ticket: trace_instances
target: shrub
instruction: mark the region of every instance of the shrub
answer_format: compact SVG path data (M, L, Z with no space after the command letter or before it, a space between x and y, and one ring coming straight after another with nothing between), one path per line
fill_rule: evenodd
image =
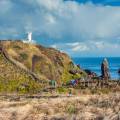
M111 90L107 88L103 88L102 90L101 88L101 93L106 94L110 93L111 91Z
M57 89L57 92L61 94L62 93L67 93L68 91L68 89L63 87L61 87Z
M20 57L22 60L26 60L28 57L29 56L25 53L20 53Z
M16 45L14 45L13 48L18 50L22 49L20 46Z
M81 77L81 75L79 74L73 75L69 73L67 69L64 69L62 76L62 80L63 82L67 82L71 80L72 79L77 79Z
M77 111L76 107L73 105L69 105L68 107L67 105L66 112L70 114L75 114Z

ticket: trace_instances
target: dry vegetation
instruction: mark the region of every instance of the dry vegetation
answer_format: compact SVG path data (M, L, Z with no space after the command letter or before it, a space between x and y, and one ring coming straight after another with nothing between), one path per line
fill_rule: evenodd
M55 98L42 98L38 99L34 98L30 99L26 99L22 98L21 100L17 101L10 101L10 99L2 100L2 98L1 97L0 104L0 120L120 120L120 94L118 93L111 93L113 94L105 95L83 95L67 97L68 96L63 96Z
M2 51L3 50L1 47L0 60L0 93L4 95L4 96L0 96L0 120L120 120L120 88L119 83L114 85L113 87L109 86L103 86L98 88L91 86L86 88L86 83L84 87L79 86L75 86L71 88L66 86L59 87L55 89L49 89L47 82L41 82L42 76L48 80L49 79L57 80L60 85L64 82L66 83L70 80L75 78L79 78L86 75L83 71L78 75L71 75L69 72L70 69L78 70L79 68L73 64L69 56L54 49L49 48L45 48L40 46L25 44L19 41L14 42L8 41L2 41L3 47L6 51L8 55L11 59L6 58ZM34 70L34 73L40 76L40 81L36 79L32 76L30 71L33 66ZM5 97L6 92L7 94L11 93L22 94L23 96L19 97L18 95L12 96L14 95L6 96ZM39 93L45 95L39 98L37 94L34 99L32 94ZM71 89L73 96L67 96L67 95ZM33 64L33 56L37 56L35 59L35 64ZM23 68L25 67L30 72L26 72ZM31 94L31 98L24 95ZM37 58L40 58L40 60L36 62ZM52 93L55 96L50 97ZM55 98L56 93L59 95ZM22 65L22 67L19 66Z

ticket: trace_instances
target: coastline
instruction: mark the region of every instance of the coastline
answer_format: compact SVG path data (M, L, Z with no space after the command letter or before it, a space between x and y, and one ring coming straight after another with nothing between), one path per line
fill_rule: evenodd
M111 79L115 79L115 80L119 79L118 70L120 67L120 62L119 64L120 58L120 57L72 57L72 60L76 63L74 64L79 64L80 65L82 69L89 69L94 72L98 74L99 75L101 75L101 63L104 58L107 58L109 63L111 78Z

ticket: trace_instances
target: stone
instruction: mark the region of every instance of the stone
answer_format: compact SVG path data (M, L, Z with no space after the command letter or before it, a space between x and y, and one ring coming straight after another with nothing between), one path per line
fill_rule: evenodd
M105 58L102 63L101 66L101 72L102 76L101 74L102 78L102 79L109 80L110 78L109 65L108 60Z
M120 70L119 68L118 73L120 76Z
M120 78L120 67L118 70L119 80Z

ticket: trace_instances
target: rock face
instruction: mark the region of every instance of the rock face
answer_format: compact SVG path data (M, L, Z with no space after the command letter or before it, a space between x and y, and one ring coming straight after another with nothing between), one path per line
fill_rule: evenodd
M120 68L118 71L119 79L120 77Z
M51 48L47 48L40 45L24 43L22 41L18 40L14 41L10 40L6 41L1 41L1 44L4 48L10 58L13 59L16 64L20 64L21 67L25 68L30 71L34 73L40 78L42 78L46 80L56 80L58 83L66 81L74 78L74 75L69 73L70 70L78 70L79 68L75 65L73 63L69 56L65 53L63 53L55 49ZM80 77L82 74L82 73L78 76ZM76 74L75 77L77 77Z
M109 68L108 60L105 58L102 63L101 66L101 70L102 78L106 80L110 79L110 75Z

